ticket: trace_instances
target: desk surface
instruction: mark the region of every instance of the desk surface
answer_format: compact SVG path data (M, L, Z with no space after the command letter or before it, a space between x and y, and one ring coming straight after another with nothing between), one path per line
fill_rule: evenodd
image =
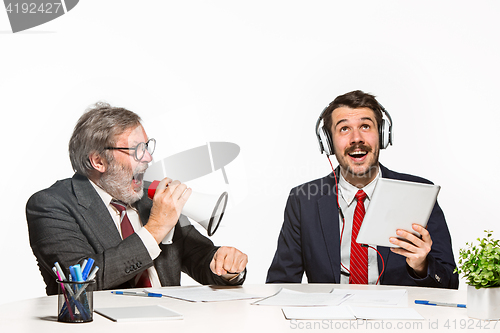
M94 292L94 308L105 307L160 304L183 315L184 319L180 320L141 322L115 323L94 312L94 322L81 324L57 323L57 296L48 296L0 305L0 332L33 332L42 333L69 332L104 332L108 333L118 328L121 333L132 332L151 332L158 329L167 329L172 332L213 332L217 331L256 332L288 332L320 330L325 331L339 329L356 331L389 329L393 331L438 332L470 331L474 329L484 331L500 331L500 323L475 320L467 317L466 308L438 307L414 304L414 299L424 299L443 302L466 303L466 291L428 288L405 287L408 291L408 306L416 309L426 320L410 321L371 320L335 321L291 321L285 319L280 307L251 305L255 300L246 300L219 302L195 303L165 297L161 298L113 295L108 291ZM237 288L241 291L262 296L269 296L283 287L294 290L306 292L328 292L333 288L350 288L370 290L379 289L399 289L403 287L379 286L358 286L323 284L267 284L265 285L247 285Z

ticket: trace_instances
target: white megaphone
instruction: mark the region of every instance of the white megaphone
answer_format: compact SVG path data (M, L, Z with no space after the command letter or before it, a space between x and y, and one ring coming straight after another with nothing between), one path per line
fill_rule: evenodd
M181 213L195 221L204 227L207 231L208 236L212 236L217 229L221 221L225 211L228 199L228 193L224 192L219 195L214 195L199 193L193 191L183 208ZM148 188L148 197L152 199L156 191L159 181L154 180Z

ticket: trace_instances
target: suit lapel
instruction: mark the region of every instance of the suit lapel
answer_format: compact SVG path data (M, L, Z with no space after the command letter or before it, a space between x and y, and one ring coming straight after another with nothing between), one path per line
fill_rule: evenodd
M337 207L335 187L334 182L331 182L330 190L326 193L322 193L322 197L318 201L318 209L320 222L330 264L332 277L336 283L340 283L340 248L339 215Z
M75 173L72 180L74 192L79 204L78 208L83 218L89 226L91 230L99 230L95 235L104 248L115 246L122 241L121 237L111 217L107 208L99 196L86 177L76 174Z

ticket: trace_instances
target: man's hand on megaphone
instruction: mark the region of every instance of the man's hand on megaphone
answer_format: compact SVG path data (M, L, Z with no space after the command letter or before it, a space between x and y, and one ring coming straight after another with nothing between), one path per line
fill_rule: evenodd
M210 264L210 268L213 273L226 278L229 279L237 275L244 270L248 261L248 256L237 249L232 247L225 247L223 246L218 249L213 258Z
M145 227L151 234L159 244L176 224L184 206L191 194L192 190L185 185L176 180L174 182L169 178L164 178L158 185L153 200L153 207L152 207L149 219Z

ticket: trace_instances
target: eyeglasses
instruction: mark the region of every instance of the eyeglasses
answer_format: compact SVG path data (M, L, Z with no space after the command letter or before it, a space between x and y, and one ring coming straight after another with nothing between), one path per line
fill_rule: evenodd
M156 140L154 138L150 138L146 143L142 142L137 145L137 146L133 148L123 147L107 147L104 149L117 150L134 150L134 157L137 161L141 161L145 154L146 149L151 156L154 152L156 144Z

